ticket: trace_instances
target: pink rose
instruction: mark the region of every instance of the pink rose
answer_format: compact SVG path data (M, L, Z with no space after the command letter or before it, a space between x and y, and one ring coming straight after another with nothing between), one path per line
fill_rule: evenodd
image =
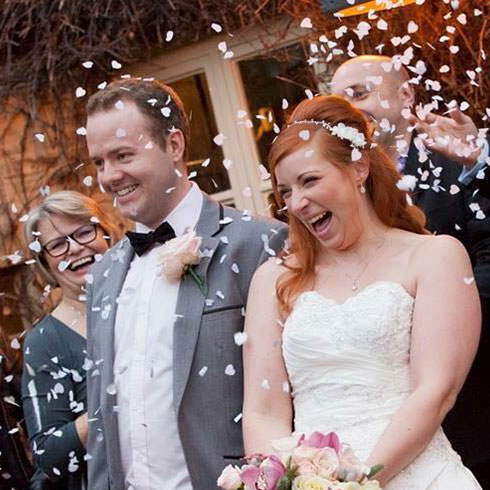
M225 490L237 490L241 487L242 483L240 476L240 470L238 467L231 465L227 465L223 470L220 476L217 481L217 485L221 488Z
M291 455L293 463L299 465L302 461L307 461L312 462L313 458L318 450L317 448L300 445L300 446L294 448Z
M262 461L259 467L252 465L247 465L243 467L240 476L245 486L245 490L275 490L278 482L282 476L286 473L286 468L276 456L271 456Z
M190 266L198 264L200 260L200 253L199 249L202 241L201 237L196 236L195 230L168 241L162 247L158 255L157 264L162 266L162 271L169 280L176 280L180 278Z
M296 469L297 467L297 474L300 475L304 475L315 474L316 470L315 466L312 462L307 460L303 460L298 463Z
M312 460L313 465L316 469L315 473L319 475L320 477L328 479L335 479L336 477L339 466L339 460L338 456L336 452L333 448L329 447L324 447L323 449L318 449Z

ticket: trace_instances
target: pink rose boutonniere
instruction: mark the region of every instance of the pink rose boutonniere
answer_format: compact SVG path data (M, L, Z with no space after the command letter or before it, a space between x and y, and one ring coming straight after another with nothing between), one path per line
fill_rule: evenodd
M193 266L199 264L201 257L200 246L202 241L201 237L197 236L195 231L192 231L168 241L162 246L157 259L157 263L161 268L159 274L164 274L171 282L179 279L188 273L196 283L205 297L207 293L204 282L194 270Z

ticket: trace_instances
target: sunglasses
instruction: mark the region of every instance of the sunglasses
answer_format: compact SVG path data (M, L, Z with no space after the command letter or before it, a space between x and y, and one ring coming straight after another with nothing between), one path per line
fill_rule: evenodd
M66 254L69 250L72 240L80 245L85 245L94 241L97 237L97 232L98 228L97 224L90 224L79 227L70 234L56 238L47 242L46 244L42 245L42 249L49 255L52 257L58 257Z

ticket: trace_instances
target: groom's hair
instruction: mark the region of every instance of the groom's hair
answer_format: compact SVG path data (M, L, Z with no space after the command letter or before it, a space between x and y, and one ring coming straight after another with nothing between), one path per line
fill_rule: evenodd
M112 82L104 88L93 94L89 99L87 105L87 116L91 116L97 113L117 109L116 103L127 101L133 102L145 117L147 121L147 127L155 141L161 148L165 150L167 134L176 128L182 131L185 141L185 150L184 159L187 159L190 136L189 122L184 109L183 103L175 91L170 87L158 81L134 78L124 80Z

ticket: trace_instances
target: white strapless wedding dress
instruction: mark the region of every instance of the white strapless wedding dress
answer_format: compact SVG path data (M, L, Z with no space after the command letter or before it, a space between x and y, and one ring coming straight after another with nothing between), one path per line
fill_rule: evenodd
M283 335L283 353L294 397L295 431L307 435L316 430L337 432L341 440L351 445L361 461L367 458L393 415L410 393L409 366L409 353L414 299L399 283L375 282L340 304L313 291L301 294L285 324ZM418 457L386 486L384 490L472 490L481 488L470 471L464 467L459 456L452 448L440 427L433 439Z

